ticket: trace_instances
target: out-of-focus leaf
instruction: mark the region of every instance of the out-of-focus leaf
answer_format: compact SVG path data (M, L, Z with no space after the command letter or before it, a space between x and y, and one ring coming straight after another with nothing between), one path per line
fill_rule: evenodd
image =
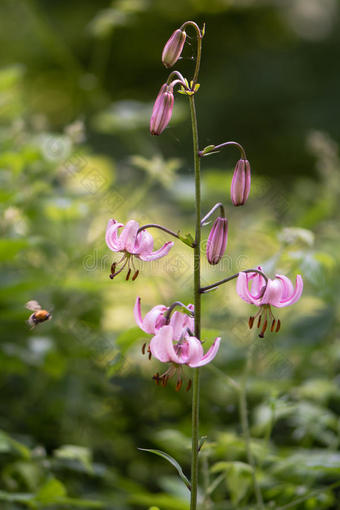
M35 500L42 503L47 504L56 503L62 498L66 496L66 489L64 485L60 481L55 478L52 478L46 482L40 489L35 496Z
M31 453L29 449L24 445L18 441L12 438L5 432L1 430L0 431L0 452L7 452L13 450L14 450L20 454L24 459L30 459L31 455Z
M63 445L54 452L55 457L61 459L75 460L80 462L89 472L93 472L92 460L92 456L90 451L88 448L75 445Z
M143 492L136 492L128 498L129 503L135 505L141 506L142 508L146 506L156 506L163 510L189 510L190 502L186 502L163 493L154 494L150 494Z
M0 261L7 261L11 260L19 253L25 248L26 248L28 244L27 240L23 239L0 239Z
M241 462L236 461L234 462L219 462L213 465L211 469L212 473L218 473L225 470L227 487L230 492L233 503L237 504L244 499L249 489L252 484L252 467L248 464Z

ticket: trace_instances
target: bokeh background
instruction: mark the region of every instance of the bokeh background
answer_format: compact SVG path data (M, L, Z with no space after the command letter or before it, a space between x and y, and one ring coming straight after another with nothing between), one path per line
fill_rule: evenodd
M301 302L280 312L281 332L261 340L246 328L252 308L239 300L233 283L203 297L205 345L220 334L224 341L213 368L205 368L202 379L201 434L209 437L201 452L201 499L204 510L255 509L252 476L240 427L238 398L226 376L240 380L248 357L247 394L252 451L257 463L259 482L267 509L339 509L340 452L339 221L339 47L339 2L335 0L101 0L2 0L0 4L0 180L1 339L0 350L0 499L3 510L30 508L78 508L187 510L189 497L173 466L136 448L163 448L176 458L189 475L190 445L190 393L155 386L151 376L161 369L159 362L142 357L141 348L147 337L136 327L133 315L134 298L140 294L144 313L157 303L192 302L191 250L178 242L166 259L141 266L141 274L135 283L108 279L113 256L103 241L108 218L162 223L185 234L193 230L193 175L188 104L184 96L176 95L173 120L161 137L150 137L148 123L154 99L167 74L160 61L161 49L173 30L189 19L207 25L197 103L201 146L233 139L245 145L253 173L251 196L245 208L232 208L229 196L231 176L238 154L233 148L203 160L203 211L219 200L226 204L229 221L228 251L218 268L209 267L202 254L204 284L259 263L271 274L303 275L305 287ZM26 323L29 313L23 305L34 298L52 313L54 319L30 331ZM192 33L177 68L188 78L192 74L196 42ZM154 231L157 248L168 236Z

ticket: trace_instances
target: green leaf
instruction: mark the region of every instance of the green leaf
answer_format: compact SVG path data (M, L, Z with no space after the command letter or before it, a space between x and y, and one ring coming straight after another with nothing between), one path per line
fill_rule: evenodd
M9 502L26 504L34 509L35 505L36 504L32 503L34 496L31 494L27 493L9 493L4 491L0 491L0 501L5 501Z
M0 239L0 261L7 261L11 260L21 251L26 247L28 243L25 239Z
M227 462L223 461L215 464L212 468L211 472L216 472L225 471L226 477L226 483L229 491L231 495L232 502L236 505L245 497L252 484L252 467L248 464L241 462L236 461L232 462Z
M191 484L185 475L179 463L172 457L166 453L160 450L153 449L149 449L137 448L141 451L144 451L152 453L159 456L163 458L173 465L177 471L180 477L185 484L190 491L191 489Z
M178 231L177 234L180 240L185 244L191 247L195 246L194 245L194 240L191 234L189 233L183 236L180 233L180 231Z
M64 445L54 451L55 457L61 459L75 460L81 463L89 472L93 473L92 458L91 453L88 448L74 445Z
M24 459L30 459L31 457L31 452L26 446L12 438L5 432L1 430L0 431L0 452L7 452L12 450L16 450Z
M42 486L36 495L35 500L38 502L42 502L45 504L54 503L58 502L62 498L66 496L66 490L64 486L60 481L55 478L51 478L49 481Z

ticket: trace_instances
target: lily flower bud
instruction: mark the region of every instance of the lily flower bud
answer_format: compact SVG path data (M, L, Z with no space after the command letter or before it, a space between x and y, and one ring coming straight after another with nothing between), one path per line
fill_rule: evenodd
M157 97L155 101L150 122L150 131L152 135L160 135L167 126L171 119L173 109L174 101L173 89L171 85L164 84L161 88Z
M178 28L171 36L165 45L162 54L162 61L165 67L169 68L173 67L181 55L186 38L186 32Z
M234 205L237 206L244 205L248 198L250 190L251 180L251 171L249 161L244 159L240 159L236 164L232 180L231 187L231 199Z
M218 217L215 221L210 232L207 243L207 249L206 253L209 264L214 265L218 264L225 252L227 244L228 236L228 221L226 218Z

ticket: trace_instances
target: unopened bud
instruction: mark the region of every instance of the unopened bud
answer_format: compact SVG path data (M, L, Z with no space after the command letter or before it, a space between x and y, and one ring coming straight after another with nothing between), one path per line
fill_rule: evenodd
M164 83L161 88L159 93L155 101L150 122L150 131L152 135L160 135L167 126L171 119L174 102L174 99L172 87Z
M207 243L207 257L209 264L214 265L218 264L224 254L227 245L228 235L228 221L226 218L218 217L215 221L210 232Z
M244 205L249 196L251 181L251 171L249 161L244 159L240 159L237 163L234 172L231 185L231 199L234 205L237 206Z
M177 29L171 36L165 45L162 54L162 61L165 67L169 68L173 67L181 55L186 38L186 32L182 30Z

